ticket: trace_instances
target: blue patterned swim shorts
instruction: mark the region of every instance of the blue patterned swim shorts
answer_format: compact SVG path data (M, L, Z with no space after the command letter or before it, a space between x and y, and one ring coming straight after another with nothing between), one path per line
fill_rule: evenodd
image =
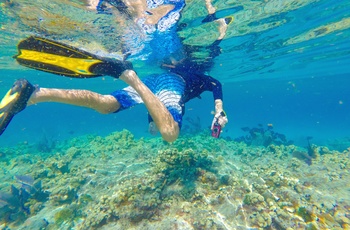
M174 119L178 124L181 129L182 119L184 105L182 99L185 89L185 82L181 76L171 73L166 73L164 74L159 74L151 75L141 80L144 82L144 83L154 94L165 106L172 115ZM122 106L115 112L118 112L132 107L143 102L139 94L130 86L126 87L126 88L112 92L111 95L115 97Z

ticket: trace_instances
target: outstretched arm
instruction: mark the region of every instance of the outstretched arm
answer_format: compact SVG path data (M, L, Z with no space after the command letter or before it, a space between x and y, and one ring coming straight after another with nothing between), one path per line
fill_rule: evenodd
M223 108L223 99L222 86L220 82L214 78L208 76L208 79L211 85L211 89L213 93L214 100L215 106L215 114L212 123L211 128L213 131L214 125L217 122L223 129L228 122L228 120Z

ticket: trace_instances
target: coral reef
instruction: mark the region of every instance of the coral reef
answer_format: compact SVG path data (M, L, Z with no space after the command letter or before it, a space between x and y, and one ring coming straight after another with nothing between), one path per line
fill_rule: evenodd
M245 143L212 138L201 133L190 138L180 138L171 145L159 139L142 139L136 140L130 132L125 131L113 133L106 137L90 136L73 139L66 143L58 143L53 151L41 155L33 152L32 146L24 145L0 149L3 155L0 159L1 173L0 189L10 188L15 175L32 175L17 178L16 183L25 187L41 181L41 191L45 191L46 199L41 199L32 193L24 206L31 211L22 210L21 222L10 218L1 218L0 228L33 229L197 229L349 229L350 218L349 214L350 200L348 189L350 178L350 151L339 152L320 146L312 146L313 155L309 154L307 149L292 145L249 146ZM11 213L3 204L12 200L2 193L0 197L0 215ZM304 152L307 156L301 157L298 152Z

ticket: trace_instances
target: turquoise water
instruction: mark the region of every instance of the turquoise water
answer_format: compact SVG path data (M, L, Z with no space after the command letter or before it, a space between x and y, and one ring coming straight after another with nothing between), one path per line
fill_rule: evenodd
M249 12L254 10L248 3L245 10L236 7L236 12L225 8L218 13L218 17L232 14L236 17L232 27L235 31L229 31L221 46L223 53L215 59L215 66L209 73L223 82L224 86L225 108L231 121L226 128L227 136L234 138L241 135L240 127L273 124L276 130L285 134L296 141L306 136L314 136L315 140L322 141L349 137L349 101L347 93L350 60L349 55L349 3L345 1L338 2L318 1L311 3L300 1L305 6L289 11L277 13L266 8L262 15L249 18ZM140 108L120 114L104 116L85 109L75 108L71 106L40 104L19 114L0 140L1 144L27 141L35 142L39 136L48 135L58 139L86 133L105 134L125 128L129 129L138 137L147 136L146 110ZM83 88L107 94L123 86L122 83L107 79L80 80L68 79L24 69L13 62L10 58L15 52L15 45L18 40L14 39L14 27L8 32L5 27L1 34L6 45L2 51L3 64L10 64L19 71L4 68L0 70L2 78L0 84L1 93L5 93L15 79L23 77L43 87L72 88ZM195 100L187 106L186 117L201 117L201 125L205 128L210 125L212 105L205 103L211 100L210 93L205 93L203 100ZM289 5L284 1L274 1L275 7ZM251 27L243 31L237 31L246 24ZM145 66L137 70L142 74ZM265 25L269 25L263 29L257 30ZM256 10L262 9L258 4ZM25 33L31 33L30 28Z
M225 129L223 135L235 138L245 134L240 127L255 127L260 123L266 125L272 122L275 130L286 135L290 139L304 145L306 136L313 136L317 144L326 144L328 140L340 139L349 137L350 124L349 115L350 109L347 100L347 76L328 77L324 77L292 80L296 87L292 87L288 80L253 80L241 82L224 84L224 100L227 113L229 117L229 123ZM11 124L2 136L1 140L4 145L13 144L26 141L30 143L34 143L46 135L55 140L60 140L86 134L106 135L111 132L126 129L130 130L138 137L152 137L148 134L147 111L142 105L119 114L103 115L87 109L74 107L69 105L51 104L41 104L28 108L16 116ZM78 87L109 93L117 87L124 86L119 82L117 83L109 79L103 80L73 80L42 74L38 77L35 71L29 71L28 78L33 82L41 85L50 78L50 82L47 82L47 86L67 88ZM186 117L195 118L199 117L202 129L208 129L212 118L212 104L207 103L213 99L211 93L204 93L201 99L196 99L188 103L184 122L186 126ZM16 78L23 77L15 73L8 76ZM339 101L345 101L341 105Z
M177 207L173 197L181 201L181 208L194 205L197 199L205 203L206 199L192 197L186 193L194 187L209 197L222 195L226 199L223 203L206 206L198 205L199 209L215 210L210 214L219 229L256 229L260 226L265 229L297 229L348 228L349 222L349 174L350 120L350 100L349 96L350 76L350 1L305 0L285 1L225 1L219 0L212 3L218 9L217 17L232 15L235 19L221 44L222 54L214 60L215 65L208 74L223 82L224 107L230 121L224 129L220 140L211 139L209 129L214 108L211 92L203 93L201 99L194 99L187 104L181 138L171 146L164 144L159 136L153 137L148 132L147 109L142 105L117 114L102 115L88 109L53 103L43 103L27 108L16 116L0 138L0 158L3 169L1 192L9 192L10 185L18 183L12 176L26 174L43 181L44 187L51 193L50 202L43 203L52 211L50 217L45 217L41 208L19 219L23 222L28 217L47 218L50 223L55 222L54 229L62 223L52 210L60 210L67 208L84 213L76 220L69 219L61 229L89 229L96 226L85 219L99 216L92 207L102 208L104 204L101 200L103 196L114 197L120 187L125 194L136 188L129 189L136 183L143 183L163 190L158 197L163 197L157 214L159 219L145 215L140 217L147 228L168 229L214 229L207 224L198 224L193 216L204 219L208 217L192 210L187 212L171 209ZM27 69L17 64L12 58L19 40L34 34L65 42L97 52L101 45L113 54L120 50L120 29L111 34L111 28L120 26L112 16L100 15L85 10L83 1L18 1L1 1L0 60L0 94L4 95L16 79L25 77L32 83L44 87L85 89L107 94L126 85L122 82L108 77L92 79L72 79ZM210 31L201 29L201 21L206 15L203 1L188 1L180 22L188 25L180 34L191 44L210 42ZM296 146L248 146L233 140L248 134L242 128L262 127L266 128L271 124L274 131L286 135ZM186 158L189 168L200 169L202 174L189 182L182 178L158 180L151 172L164 173L155 162L162 161L177 151L186 157L174 161L181 165L180 175ZM260 224L244 219L258 211L260 206L247 198L246 191L260 193L264 198L266 214L274 204L292 216L281 222L270 213L273 224ZM53 203L70 178L82 178L79 186L74 187L76 197L88 194L95 203L84 206L79 198ZM106 229L125 229L130 227L125 219L134 219L127 208L127 214L108 219ZM139 60L133 60L141 78L148 74L160 71L158 67L145 65ZM298 153L307 150L309 136L318 156L308 168L309 157ZM130 201L110 201L118 206L127 207L131 204L145 211ZM169 227L171 222L164 213L168 213L170 218L179 218L179 228ZM279 201L265 197L267 191L280 197L292 197ZM134 200L144 191L144 199L148 201L150 188L135 194ZM262 180L267 185L265 193L256 187ZM53 148L40 152L37 147L42 143ZM69 164L70 169L66 172L54 164ZM222 175L230 175L235 182L223 182ZM291 222L301 217L304 222L299 227ZM146 168L151 168L146 179L141 176ZM312 205L319 207L317 212L310 214ZM211 162L208 167L193 162ZM339 204L339 216L334 210L335 204ZM101 227L106 222L96 220L97 226ZM143 229L137 220L134 229ZM275 177L289 182L276 183ZM156 180L155 185L149 185L147 180ZM41 171L46 167L50 169L47 175ZM122 164L128 169L118 171ZM313 199L307 199L307 194L312 194ZM294 205L279 204L283 201ZM130 150L130 154L125 154L125 149ZM168 161L170 170L175 170ZM233 211L227 207L233 204ZM0 229L6 225L0 222ZM156 225L161 220L164 225ZM209 154L208 160L203 152ZM99 17L100 22L93 23ZM126 177L133 177L136 182Z
M219 11L218 17L232 14L237 17L232 25L233 31L229 31L221 46L223 53L215 59L215 67L209 72L212 76L222 81L224 88L225 107L230 120L225 134L233 138L242 135L240 127L273 124L276 130L285 134L296 141L306 136L312 136L323 144L329 139L345 138L349 136L350 124L348 114L350 110L347 94L349 67L349 5L347 1L329 3L328 1L316 1L309 3L300 0L300 7L294 6L294 10L277 13L265 7L265 11L254 17L248 13L255 9L248 7L258 6L255 10L264 9L257 4L247 5L245 10L238 8L237 13L227 8L231 5L222 6L223 10ZM0 140L1 144L27 141L35 143L37 136L46 134L58 139L68 138L72 135L88 133L94 133L103 135L116 130L129 129L138 137L147 136L146 112L142 107L122 114L104 116L85 109L75 108L71 106L40 104L18 115ZM82 88L93 90L102 93L109 93L124 85L109 79L77 80L64 78L25 69L15 64L10 57L16 53L15 48L17 41L13 27L7 32L8 25L4 24L1 36L6 45L2 51L2 63L0 89L4 94L15 79L26 77L32 82L43 87ZM210 111L214 108L206 102L211 100L210 93L205 93L203 99L191 102L187 107L186 116L191 117L200 116L202 128L208 127L211 121ZM274 1L275 7L294 4L283 1ZM138 71L142 77L147 67L141 66ZM2 15L3 19L12 21L17 18ZM27 26L23 34L31 34L31 28ZM188 21L188 9L182 21ZM7 12L4 7L3 14ZM132 123L127 119L132 118Z

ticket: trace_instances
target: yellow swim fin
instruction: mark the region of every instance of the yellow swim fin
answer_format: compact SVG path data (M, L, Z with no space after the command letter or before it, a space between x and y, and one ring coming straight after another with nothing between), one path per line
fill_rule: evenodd
M6 128L14 116L21 111L26 108L29 99L36 88L26 80L24 79L19 79L14 83L12 87L7 93L1 101L0 104L0 135L4 132Z
M96 77L104 75L107 75L118 78L123 71L128 69L132 69L132 64L127 61L122 61L114 59L101 57L68 45L47 39L32 36L22 41L17 45L18 50L18 54L14 56L18 63L24 66L35 69L59 75L78 78L87 78Z

